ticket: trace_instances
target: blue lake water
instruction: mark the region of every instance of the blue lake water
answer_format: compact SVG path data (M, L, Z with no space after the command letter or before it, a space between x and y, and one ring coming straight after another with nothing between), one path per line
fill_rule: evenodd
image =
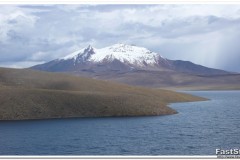
M82 118L66 119L44 120L18 121L4 121L0 122L0 155L215 155L215 148L227 149L240 147L240 115L240 91L196 91L188 93L212 99L208 101L170 104L170 106L180 112L174 115L166 116L134 117L110 118Z

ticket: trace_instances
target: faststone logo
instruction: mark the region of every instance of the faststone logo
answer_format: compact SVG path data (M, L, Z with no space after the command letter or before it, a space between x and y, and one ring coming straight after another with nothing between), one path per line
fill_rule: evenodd
M238 148L234 148L236 149L216 149L216 152L217 158L240 158L240 149Z

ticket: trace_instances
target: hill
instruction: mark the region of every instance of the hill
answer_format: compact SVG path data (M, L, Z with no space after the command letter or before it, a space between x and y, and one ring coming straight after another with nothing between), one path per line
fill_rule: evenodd
M121 72L109 71L108 73L104 72L93 73L77 72L64 72L70 74L75 74L81 76L90 77L96 79L100 79L122 83L135 86L142 86L152 88L157 88L179 90L240 90L240 74L236 74L214 75L196 75L185 73L178 72L174 71L156 71L136 70L138 71L125 72Z
M114 116L138 116L174 114L176 111L166 106L168 103L206 100L203 98L197 97L172 91L151 89L140 87L135 87L126 85L87 78L77 77L59 73L51 73L31 70L29 69L16 69L0 68L0 120L12 120L35 119L57 118L80 117L91 117Z

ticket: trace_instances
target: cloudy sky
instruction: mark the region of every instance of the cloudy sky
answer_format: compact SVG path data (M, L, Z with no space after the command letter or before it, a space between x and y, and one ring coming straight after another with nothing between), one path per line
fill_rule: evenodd
M62 57L74 51L85 47L90 44L96 48L102 48L117 43L122 43L133 44L145 47L153 51L161 53L162 56L169 59L178 59L191 61L205 66L233 71L240 72L240 5L186 5L182 4L170 5L165 5L160 5L0 5L0 66L22 68L45 62Z

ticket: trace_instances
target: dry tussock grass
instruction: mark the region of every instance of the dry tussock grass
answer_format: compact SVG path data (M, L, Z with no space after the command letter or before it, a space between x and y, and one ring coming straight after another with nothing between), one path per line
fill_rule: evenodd
M119 116L135 116L158 115L174 114L176 111L166 106L168 103L177 102L190 101L205 100L202 98L185 94L177 93L172 91L151 89L140 87L136 87L115 83L87 78L83 78L57 73L50 73L25 69L12 69L0 68L0 120L7 120L37 119L54 118L81 117Z

